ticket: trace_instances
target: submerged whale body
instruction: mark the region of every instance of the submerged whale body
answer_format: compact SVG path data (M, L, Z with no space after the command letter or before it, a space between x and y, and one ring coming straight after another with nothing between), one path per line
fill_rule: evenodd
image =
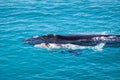
M60 46L64 47L62 46L66 44L67 45L69 44L79 46L95 46L101 43L103 43L106 45L104 46L115 47L120 47L120 35L61 35L47 34L49 35L38 36L31 38L26 39L25 38L24 43L27 43L33 45L41 45L43 47L47 46L46 47L52 46L49 44L55 44L55 45L60 47Z

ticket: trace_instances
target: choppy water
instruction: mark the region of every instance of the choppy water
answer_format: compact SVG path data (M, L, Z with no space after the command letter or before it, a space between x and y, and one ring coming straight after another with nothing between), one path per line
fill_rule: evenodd
M23 44L22 40L25 38L30 37L37 35L50 34L48 33L61 34L116 34L120 34L120 1L118 0L0 0L0 80L120 80L120 48L106 48L101 52L89 50L83 50L81 54L76 56L66 52L62 53L58 51L53 52L42 49L36 48L35 47Z

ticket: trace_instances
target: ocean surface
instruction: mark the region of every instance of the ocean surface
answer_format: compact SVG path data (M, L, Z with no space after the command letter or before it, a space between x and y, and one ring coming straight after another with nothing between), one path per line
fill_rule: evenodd
M71 34L119 34L120 36L120 0L0 0L0 80L120 80L120 48L111 48L109 47L105 48L101 51L94 50L90 49L84 49L80 51L78 55L75 55L66 51L62 52L58 50L54 51L50 51L45 49L37 48L33 46L22 43L24 39L38 35L51 34L64 34L62 35Z

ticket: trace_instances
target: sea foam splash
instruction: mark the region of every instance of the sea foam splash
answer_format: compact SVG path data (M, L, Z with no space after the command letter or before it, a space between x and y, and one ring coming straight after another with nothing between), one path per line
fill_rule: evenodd
M60 44L50 43L48 44L42 43L40 44L36 44L35 47L44 48L49 49L47 50L54 49L68 49L72 50L81 49L91 49L95 51L102 51L104 46L105 46L105 43L101 43L95 46L82 46L71 44Z

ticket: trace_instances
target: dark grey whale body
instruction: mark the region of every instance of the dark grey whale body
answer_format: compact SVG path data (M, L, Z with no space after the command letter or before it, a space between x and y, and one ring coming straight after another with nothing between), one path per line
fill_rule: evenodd
M120 35L69 35L63 36L65 35L61 35L47 34L49 35L45 35L31 38L27 39L24 40L24 43L27 43L33 45L44 43L47 44L51 43L60 44L73 44L83 46L94 46L100 43L104 43L107 45L105 46L116 47L120 47Z

